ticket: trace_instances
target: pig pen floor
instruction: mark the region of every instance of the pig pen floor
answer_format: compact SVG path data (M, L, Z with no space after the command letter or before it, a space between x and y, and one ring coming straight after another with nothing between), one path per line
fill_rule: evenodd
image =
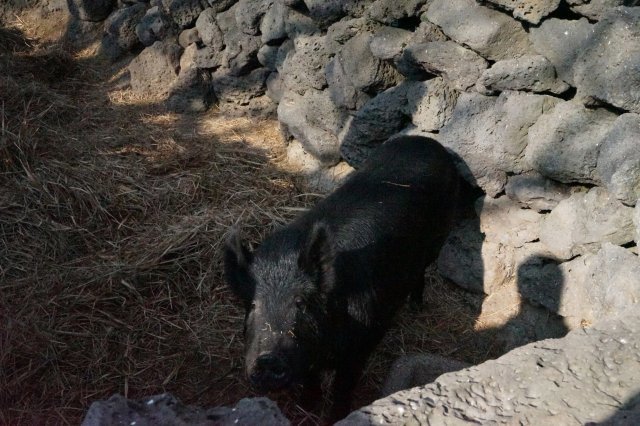
M296 171L284 160L284 145L276 121L226 117L218 111L192 116L167 113L159 99L138 96L120 85L126 73L126 62L110 64L97 57L95 42L75 51L59 41L65 31L64 20L52 18L45 22L26 13L0 33L0 424L78 424L90 403L119 392L132 399L169 391L186 403L207 406L234 404L240 398L254 395L242 375L242 314L222 282L220 245L231 226L240 226L250 241L258 241L273 228L286 223L322 196L306 192ZM494 336L478 314L480 300L444 281L432 270L426 275L429 282L424 308L417 312L405 310L373 356L354 398L359 406L376 399L391 362L403 353L430 352L474 363L499 355ZM321 411L308 413L286 394L271 395L294 424L316 424Z

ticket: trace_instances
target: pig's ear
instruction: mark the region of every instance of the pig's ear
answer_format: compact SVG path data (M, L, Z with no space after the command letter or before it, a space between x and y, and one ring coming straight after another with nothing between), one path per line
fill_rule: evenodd
M252 259L252 254L249 250L243 243L237 230L233 230L226 242L224 250L224 261L225 277L229 286L236 295L242 300L245 305L249 305L254 297L255 287L255 283L252 278L249 269Z
M331 291L334 285L334 269L335 251L333 245L332 236L327 226L323 222L319 222L314 225L300 254L298 262L301 269L312 278L319 287L322 292L327 292Z

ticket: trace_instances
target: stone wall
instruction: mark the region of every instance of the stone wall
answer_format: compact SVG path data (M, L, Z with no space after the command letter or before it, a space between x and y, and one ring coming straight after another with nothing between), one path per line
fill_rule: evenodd
M252 425L271 426L289 426L290 422L283 415L275 403L267 398L243 398L233 407L217 407L206 409L195 406L185 405L169 393L165 393L137 400L129 400L118 394L113 395L109 399L96 401L92 403L83 420L82 426L237 426L248 426Z

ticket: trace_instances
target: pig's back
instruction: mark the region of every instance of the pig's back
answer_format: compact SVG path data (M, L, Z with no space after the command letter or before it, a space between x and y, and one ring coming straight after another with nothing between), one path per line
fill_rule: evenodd
M422 137L405 137L387 142L374 151L363 167L352 175L345 183L310 212L309 220L313 222L320 220L328 224L334 235L337 248L341 251L357 250L376 244L390 245L414 242L420 244L421 239L426 244L447 231L453 217L457 198L458 177L456 169L450 156L442 146L434 140ZM378 255L387 255L384 245Z

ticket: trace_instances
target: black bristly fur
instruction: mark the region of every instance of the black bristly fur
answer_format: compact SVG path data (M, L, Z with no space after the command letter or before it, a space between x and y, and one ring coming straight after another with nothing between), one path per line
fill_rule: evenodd
M333 248L329 229L321 222L317 222L313 226L308 239L300 254L298 265L300 269L313 279L316 284L323 293L328 293L332 288L334 284L333 264L335 257L335 253Z
M242 300L244 304L248 306L253 300L255 289L255 284L251 278L249 267L252 260L252 254L241 241L239 233L235 230L233 230L226 242L224 253L225 276L227 283L237 297Z
M421 300L426 266L435 260L451 228L457 199L459 176L449 155L441 145L430 139L419 137L402 137L387 142L374 151L362 169L352 174L341 187L293 222L270 235L252 255L237 239L231 238L224 253L228 283L242 299L253 297L247 305L246 369L256 386L265 390L280 388L298 382L310 386L320 370L336 370L333 388L333 419L348 413L352 391L370 354L387 329L393 316L411 294L412 300Z

